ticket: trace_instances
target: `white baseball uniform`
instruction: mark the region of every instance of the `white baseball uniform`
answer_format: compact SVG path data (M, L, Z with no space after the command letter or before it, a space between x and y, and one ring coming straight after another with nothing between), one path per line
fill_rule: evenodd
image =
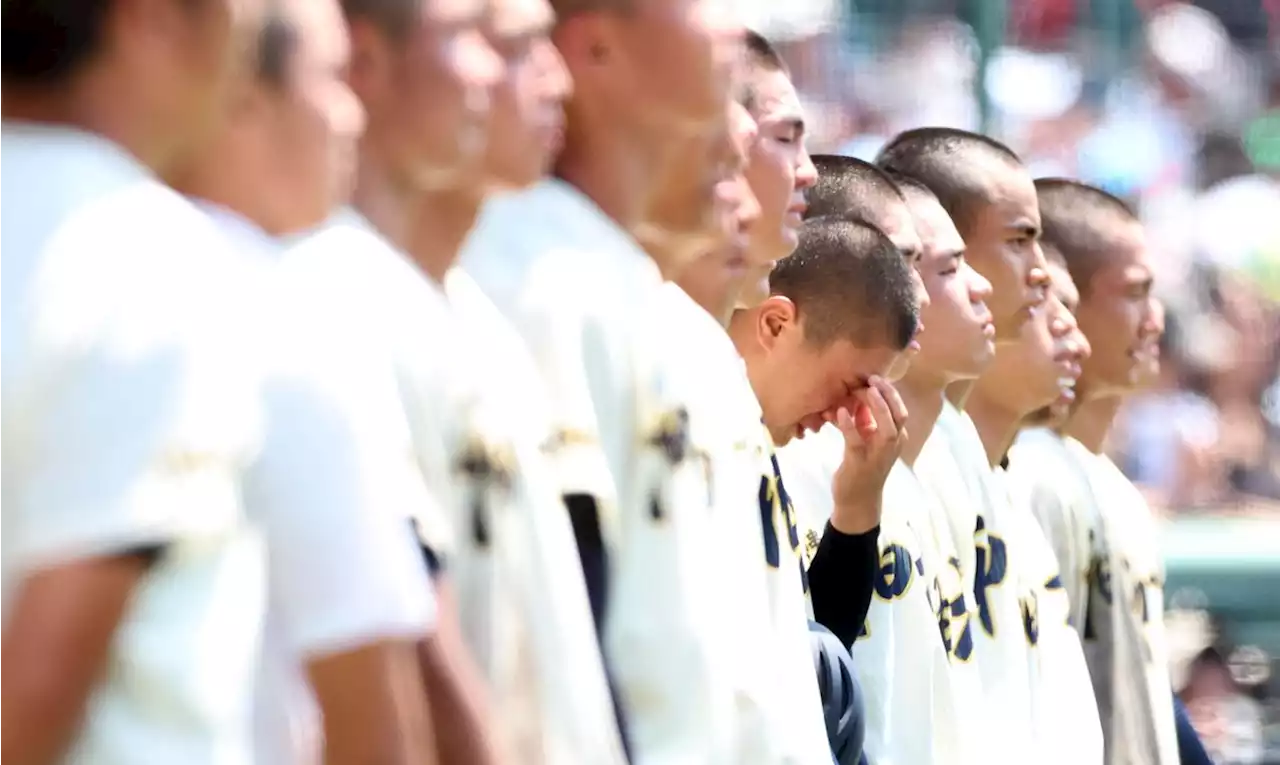
M863 631L850 650L864 697L867 736L865 750L870 762L909 765L920 763L976 763L982 755L971 719L973 706L980 702L980 681L972 665L972 619L955 568L940 552L932 527L930 506L935 504L910 467L899 460L885 482L879 539L880 565ZM835 426L830 425L779 450L778 456L791 493L807 525L823 529L832 509L832 482L843 452L843 437Z
M361 336L329 312L330 295L307 279L308 272L283 259L284 247L251 222L226 208L202 204L234 249L261 273L259 290L233 310L254 320L259 357L253 360L263 372L263 446L246 471L244 497L250 519L265 531L268 550L268 609L255 719L260 762L318 762L321 722L302 673L307 662L386 640L419 640L428 634L434 615L434 599L422 576L423 564L405 517L426 495L420 473L403 456L409 440L393 377L365 351Z
M918 460L917 473L936 499L941 514L933 518L941 549L964 579L963 588L971 595L973 607L974 664L981 675L983 698L978 724L985 729L984 737L990 742L988 757L1001 762L1021 762L1031 755L1031 689L1029 673L1029 651L1022 627L1022 604L1010 564L1010 548L1007 503L996 503L990 484L991 470L980 438L969 416L945 402L940 417ZM970 528L969 536L962 536L965 526Z
M710 480L702 455L710 451L700 440L706 430L691 420L693 408L676 376L680 370L664 358L664 338L653 322L664 284L656 265L629 235L578 190L560 180L547 180L524 192L490 200L464 252L462 264L526 339L549 389L555 432L551 454L562 493L591 496L600 510L609 557L610 593L604 629L607 655L615 667L636 763L733 761L735 749L734 687L722 670L724 646L716 624L722 597L706 546L715 541Z
M1092 454L1073 438L1067 442L1068 451L1085 472L1093 499L1100 511L1109 564L1109 590L1112 596L1111 607L1100 612L1111 619L1111 624L1086 625L1103 641L1110 632L1111 667L1090 666L1092 671L1106 673L1111 683L1110 720L1103 723L1108 726L1108 762L1135 765L1153 763L1168 765L1179 761L1169 668L1169 656L1164 624L1164 564L1158 548L1158 529L1144 497L1107 456Z
M1077 633L1070 623L1070 604L1054 552L1031 509L1031 488L1001 466L993 471L992 492L997 501L1004 499L1008 503L1000 512L1010 551L1011 574L1015 579L1021 603L1023 632L1028 648L1033 742L1039 757L1066 765L1074 763L1102 764L1104 755L1102 731L1089 672Z
M252 763L250 719L254 657L265 598L265 560L260 538L245 516L239 479L261 443L255 376L242 361L249 328L229 309L241 296L237 270L211 221L119 147L97 136L74 129L7 123L3 127L3 361L3 586L6 627L17 588L30 572L79 560L158 548L160 554L136 590L113 640L105 674L92 693L82 725L65 759L70 763Z
M1072 458L1063 437L1046 428L1031 428L1020 432L1010 450L1008 472L1014 484L1020 486L1047 539L1053 548L1070 606L1070 622L1079 634L1087 655L1095 641L1085 631L1089 609L1104 602L1099 590L1099 573L1109 575L1100 515L1090 493L1083 467ZM1098 698L1099 706L1103 707L1104 699Z
M353 211L346 211L290 253L295 266L346 299L342 320L356 327L394 377L409 437L401 458L422 472L430 495L411 516L424 544L443 557L456 590L464 634L489 682L503 740L511 756L522 762L539 763L570 759L607 763L620 759L621 748L609 710L599 653L595 646L579 572L575 581L576 550L564 532L564 507L539 482L538 381L522 377L518 348L462 278L453 280L460 307L453 306L444 290ZM565 650L574 650L572 671L564 665Z

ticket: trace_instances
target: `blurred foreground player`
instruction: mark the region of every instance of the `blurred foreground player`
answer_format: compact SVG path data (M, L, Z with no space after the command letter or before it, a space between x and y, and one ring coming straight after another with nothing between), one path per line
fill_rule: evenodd
M429 539L459 591L466 635L479 657L498 705L497 712L520 761L617 763L625 757L595 630L573 528L543 449L552 434L547 398L537 367L522 338L462 267L449 269L443 283L467 355L455 364L473 374L477 423L506 453L504 484L489 488L488 537L480 539L468 533L467 509L455 508L452 539ZM485 32L502 62L502 74L493 88L487 146L481 171L423 198L433 208L457 212L449 241L460 242L487 196L526 189L543 178L559 148L563 127L562 103L572 87L564 64L549 37L554 18L545 0L500 0L489 5Z
M249 719L254 653L264 598L262 549L238 501L243 468L258 447L254 381L243 361L244 330L226 312L244 296L217 231L207 217L158 178L197 151L219 113L241 35L255 23L224 0L138 2L127 0L58 4L32 1L3 4L3 254L3 603L2 757L5 763L103 762L251 763ZM218 639L209 641L208 624L218 624Z
M1142 495L1101 450L1123 398L1138 389L1159 345L1159 307L1151 292L1153 275L1142 226L1124 203L1098 189L1066 179L1040 179L1036 183L1046 240L1061 254L1081 295L1076 318L1092 349L1077 387L1077 404L1062 429L1065 439L1041 432L1022 440L1011 458L1011 467L1032 472L1022 480L1037 490L1036 514L1064 564L1090 562L1087 590L1073 594L1086 600L1072 605L1084 618L1078 623L1095 688L1109 763L1178 763L1177 739L1163 620L1163 567L1154 519Z
M717 541L698 553L707 565L708 592L721 593L713 602L719 614L705 626L719 631L713 638L723 646L713 657L733 693L730 758L736 762L775 762L783 758L781 744L787 733L778 686L781 674L768 620L768 602L763 568L759 565L762 535L759 515L750 511L757 486L751 436L759 437L758 420L744 406L741 363L723 329L745 275L745 229L760 211L743 175L747 152L755 136L755 124L740 105L727 99L725 120L717 127L673 145L664 160L658 194L666 200L651 216L639 241L655 259L691 261L675 282L665 283L650 313L670 371L669 383L687 405L689 447L703 463L710 482L710 524L699 532ZM714 201L713 216L688 215L706 205L698 199L710 191Z
M260 363L264 376L264 440L246 475L244 500L251 519L262 528L268 548L268 610L255 711L257 761L287 763L429 762L435 760L415 654L434 617L432 593L421 585L422 563L404 518L423 497L421 475L404 459L409 437L398 409L394 379L363 353L364 345L345 323L332 320L331 295L283 264L284 239L320 224L349 195L363 111L343 79L349 51L345 23L336 0L279 0L269 3L250 50L252 75L229 92L226 121L195 159L175 173L176 187L198 200L246 263L246 285L260 275L263 289L235 306L236 313L254 315L258 348L246 347L246 363Z
M703 463L692 447L689 407L678 387L667 384L673 373L650 318L665 279L676 277L698 253L679 250L673 260L651 258L636 242L653 220L671 220L658 208L673 201L657 197L667 151L722 123L742 28L715 3L650 0L626 3L553 2L558 17L554 38L575 83L556 180L489 202L467 247L462 265L525 336L550 392L554 435L547 449L574 522L607 658L615 671L635 762L724 761L734 748L732 687L717 667L715 579L698 553L714 536L707 523L710 498ZM710 183L678 213L695 227L712 218L715 209Z
M468 419L472 389L468 380L449 375L452 359L463 355L440 283L457 254L448 232L470 225L466 215L436 208L429 195L467 180L481 167L489 120L489 90L501 75L500 62L484 36L486 4L469 0L347 0L344 5L352 43L348 80L368 116L360 146L353 207L339 212L317 233L300 242L289 255L291 269L334 297L331 309L395 380L398 404L411 440L403 458L424 476L430 497L417 505L412 520L418 530L441 527L473 488L479 494L474 507L485 510L484 483L496 473L476 477L476 471L493 466L487 442ZM420 645L421 673L427 690L440 760L482 763L497 761L499 744L491 729L483 682L465 641L448 577L427 578L425 570L419 586L435 588L440 607L436 632ZM474 460L458 463L453 448L458 441L475 444Z
M714 505L717 544L702 553L721 580L717 587L731 612L720 619L732 630L722 636L728 647L722 651L737 686L741 750L735 762L830 762L813 675L787 640L793 634L775 623L769 579L779 568L777 539L761 523L772 518L750 510L764 501L772 472L768 439L741 360L725 329L749 273L748 233L761 211L743 173L752 142L757 139L755 122L739 103L729 102L728 136L689 141L687 158L676 151L665 187L693 188L699 185L688 169L704 165L708 156L723 155L716 195L721 221L714 236L667 237L667 246L701 246L704 252L665 290L654 319L665 329L667 346L678 356L679 385L689 392L691 427L697 432L693 443L704 446L715 488ZM793 559L789 593L798 607L792 626L802 626L805 617L798 559ZM761 566L762 549L769 565Z

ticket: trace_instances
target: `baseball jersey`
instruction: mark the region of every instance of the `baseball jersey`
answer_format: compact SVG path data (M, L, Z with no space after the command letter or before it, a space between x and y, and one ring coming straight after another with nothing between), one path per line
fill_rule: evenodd
M1169 657L1164 625L1163 562L1157 545L1158 529L1144 497L1108 457L1091 453L1075 439L1067 440L1067 449L1077 463L1083 466L1091 493L1101 515L1110 573L1111 607L1099 614L1111 618L1111 624L1086 625L1086 630L1096 629L1100 641L1110 632L1111 667L1090 667L1094 672L1106 672L1111 682L1110 718L1108 728L1108 762L1128 765L1167 764L1179 762L1169 669Z
M866 714L866 752L870 762L912 765L916 763L977 763L981 754L969 710L979 702L980 681L971 665L973 645L971 617L955 568L940 553L932 532L929 506L935 504L909 466L899 460L885 482L879 538L880 566L863 630L851 648L856 675L863 691ZM832 508L832 482L843 452L843 437L833 424L803 439L794 441L779 450L779 462L805 523L823 528Z
M374 364L350 326L334 320L327 304L330 296L307 280L308 271L283 258L283 247L250 221L223 207L200 203L233 247L260 276L250 297L235 307L241 315L255 315L256 367L262 370L263 445L245 473L244 497L250 520L264 531L268 549L268 613L259 669L255 735L259 762L319 762L320 717L305 680L304 667L309 660L387 640L421 640L434 619L434 600L422 580L422 560L403 517L422 501L425 490L420 473L403 459L409 434L397 404L395 382L386 368Z
M261 444L255 377L242 361L249 328L228 309L243 297L228 251L211 221L119 147L98 136L72 129L5 122L3 129L3 226L2 369L3 378L2 583L6 626L15 591L30 573L74 561L159 548L161 553L136 588L113 638L104 674L93 690L66 762L247 763L253 761L249 721L255 653L265 600L265 560L260 536L245 517L240 478Z
M984 697L980 721L991 744L989 756L1003 762L1021 762L1031 750L1030 688L1028 647L1022 630L1023 614L1018 589L1010 568L1007 502L996 503L990 484L991 471L981 440L970 418L947 402L917 462L917 474L936 499L933 526L940 550L963 580L962 588L972 597L973 611L974 664L980 674ZM969 536L959 536L966 525L971 529Z
M554 433L549 452L561 493L590 496L600 510L602 531L609 554L609 595L603 632L607 656L614 664L636 763L732 761L735 748L734 690L718 659L726 649L716 625L721 597L706 545L715 542L710 478L701 440L704 429L691 421L692 406L664 354L664 340L652 313L659 307L663 281L656 265L624 230L573 186L551 178L528 190L489 201L462 255L462 264L524 337L548 388Z
M453 279L461 310L453 305L445 291L353 211L346 211L291 253L291 258L347 301L343 320L356 326L395 380L397 397L409 436L401 457L421 472L430 493L410 516L423 544L442 557L458 595L459 617L468 644L487 679L503 745L520 762L539 763L574 758L609 763L622 756L611 715L579 574L575 584L576 550L565 535L563 506L538 484L537 421L539 390L536 379L521 379L520 356L513 353L511 341L463 279ZM573 650L574 672L565 671L566 650Z
M1110 601L1109 574L1100 516L1094 503L1082 467L1070 455L1065 439L1048 428L1030 428L1020 432L1010 450L1008 473L1011 480L1021 491L1054 551L1070 606L1069 618L1088 653L1096 641L1085 632L1089 609Z
M1070 605L1054 552L1031 510L1030 489L1000 466L992 474L992 493L998 503L1002 499L1008 504L1001 508L1002 528L1009 544L1011 572L1022 609L1022 631L1028 650L1033 757L1065 765L1103 762L1103 737L1089 672L1077 633L1070 624Z

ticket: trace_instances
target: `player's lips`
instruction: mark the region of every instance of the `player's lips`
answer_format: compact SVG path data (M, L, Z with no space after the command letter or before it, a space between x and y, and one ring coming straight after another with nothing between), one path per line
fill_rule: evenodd
M994 338L996 333L994 323L994 317L989 311L978 318L981 323L983 335L989 338Z

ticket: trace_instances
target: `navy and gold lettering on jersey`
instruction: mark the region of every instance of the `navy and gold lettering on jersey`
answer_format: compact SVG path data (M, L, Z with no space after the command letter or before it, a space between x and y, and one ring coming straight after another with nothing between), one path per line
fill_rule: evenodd
M917 571L922 572L922 566L902 544L891 543L884 546L880 554L879 567L873 584L875 595L885 601L892 601L904 596L911 586Z
M942 642L950 660L963 663L971 659L973 651L973 637L970 623L971 619L963 593L957 593L951 597L943 593L940 581L936 580L933 587L936 597L936 610Z
M770 452L771 469L769 473L762 475L758 492L758 502L764 537L764 552L766 564L775 569L782 565L782 552L784 542L799 567L804 592L808 590L807 573L801 549L801 541L793 504L783 482L776 454Z
M462 449L455 469L467 482L469 489L470 531L473 544L480 549L487 549L490 544L491 511L490 492L495 489L504 491L510 488L514 473L514 459L509 447L491 444L476 434L472 434Z
M989 636L995 636L997 627L990 605L989 590L1004 584L1007 572L1007 546L1002 538L989 532L984 518L979 514L975 530L976 564L974 593L980 622L983 629Z
M1084 640L1095 640L1099 639L1097 620L1094 611L1095 607L1104 611L1113 603L1112 574L1108 558L1104 554L1094 553L1087 574L1088 592L1085 613ZM1095 538L1091 531L1091 539Z
M1028 644L1035 647L1038 643L1040 629L1038 607L1038 599L1033 592L1020 599L1024 631Z

